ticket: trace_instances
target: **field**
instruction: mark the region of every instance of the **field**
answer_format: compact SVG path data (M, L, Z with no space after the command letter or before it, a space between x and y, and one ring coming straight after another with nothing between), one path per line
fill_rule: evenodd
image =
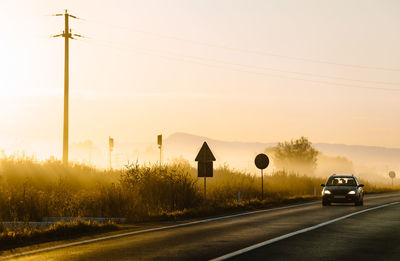
M33 158L21 157L3 157L0 161L0 221L41 221L45 217L125 217L130 222L158 219L163 217L188 216L206 214L214 214L225 209L246 209L264 206L298 198L309 198L314 196L314 188L318 197L321 190L320 184L326 180L319 178L286 173L282 171L269 174L264 176L264 201L260 200L261 182L260 177L233 170L226 166L215 169L213 178L207 178L207 201L203 197L203 178L197 178L197 170L184 160L176 160L160 169L158 165L141 166L134 164L127 166L125 170L104 171L83 165L72 165L68 167L63 166L59 161L51 160L44 162L36 162ZM382 192L396 189L389 186L372 185L363 180L367 192ZM240 190L240 202L237 201Z
M172 220L214 215L255 209L289 203L303 202L318 197L321 192L320 184L325 182L324 179L280 171L264 175L264 196L261 200L261 177L230 169L227 165L214 169L214 178L207 178L207 196L204 200L204 178L197 178L197 169L192 167L185 159L177 159L161 168L157 165L140 166L136 164L127 165L123 170L104 171L89 166L76 164L66 167L61 162L54 160L39 162L25 156L23 157L4 157L0 159L0 240L3 250L19 246L64 238L72 238L80 235L96 233L119 229L114 223L101 224L80 219L80 217L125 218L130 222ZM30 226L28 222L45 220L49 217L67 217L79 218L68 222L58 222L46 228L40 229ZM367 193L382 192L400 189L396 187L369 184L367 181L363 181ZM17 221L20 227L6 227L2 225L1 221Z

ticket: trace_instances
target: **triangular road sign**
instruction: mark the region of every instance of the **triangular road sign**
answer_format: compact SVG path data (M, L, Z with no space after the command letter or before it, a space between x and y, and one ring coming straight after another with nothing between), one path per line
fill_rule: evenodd
M198 154L195 159L195 161L202 162L209 162L214 161L216 160L214 156L206 142L204 142Z

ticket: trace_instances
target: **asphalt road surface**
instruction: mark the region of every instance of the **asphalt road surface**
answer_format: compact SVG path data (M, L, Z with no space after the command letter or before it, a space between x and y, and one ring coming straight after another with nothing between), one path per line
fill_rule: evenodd
M28 254L13 258L20 260L173 260L297 260L400 260L400 193L365 196L363 207L356 207L352 205L335 205L323 208L320 201L294 206L285 207L236 216L178 225L171 228L154 230L101 240L94 242L77 245Z

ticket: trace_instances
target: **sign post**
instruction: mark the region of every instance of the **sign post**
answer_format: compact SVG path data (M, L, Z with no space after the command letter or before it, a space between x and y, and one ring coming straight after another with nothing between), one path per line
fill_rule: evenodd
M263 200L263 170L268 167L269 163L269 159L267 155L263 154L258 154L255 159L255 164L257 168L261 170L261 200Z
M390 171L389 174L389 176L392 180L392 187L393 185L393 181L396 176L396 173L394 171Z
M198 154L195 159L198 163L198 177L204 177L204 200L206 200L206 178L209 177L213 177L213 161L215 161L216 160L214 156L206 142L204 142Z
M160 150L160 160L159 164L160 166L160 170L161 172L162 158L162 136L161 134L157 136L157 143Z

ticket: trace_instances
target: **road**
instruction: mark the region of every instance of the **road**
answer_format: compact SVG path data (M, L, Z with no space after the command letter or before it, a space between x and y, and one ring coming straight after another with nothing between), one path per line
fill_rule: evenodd
M227 259L232 260L400 260L400 193L365 196L363 208L349 205L336 205L328 207L322 207L320 202L315 202L229 217L186 224L181 224L167 229L163 228L156 230L117 237L84 244L60 248L13 258L17 260L172 260L208 260L212 259L223 260Z

